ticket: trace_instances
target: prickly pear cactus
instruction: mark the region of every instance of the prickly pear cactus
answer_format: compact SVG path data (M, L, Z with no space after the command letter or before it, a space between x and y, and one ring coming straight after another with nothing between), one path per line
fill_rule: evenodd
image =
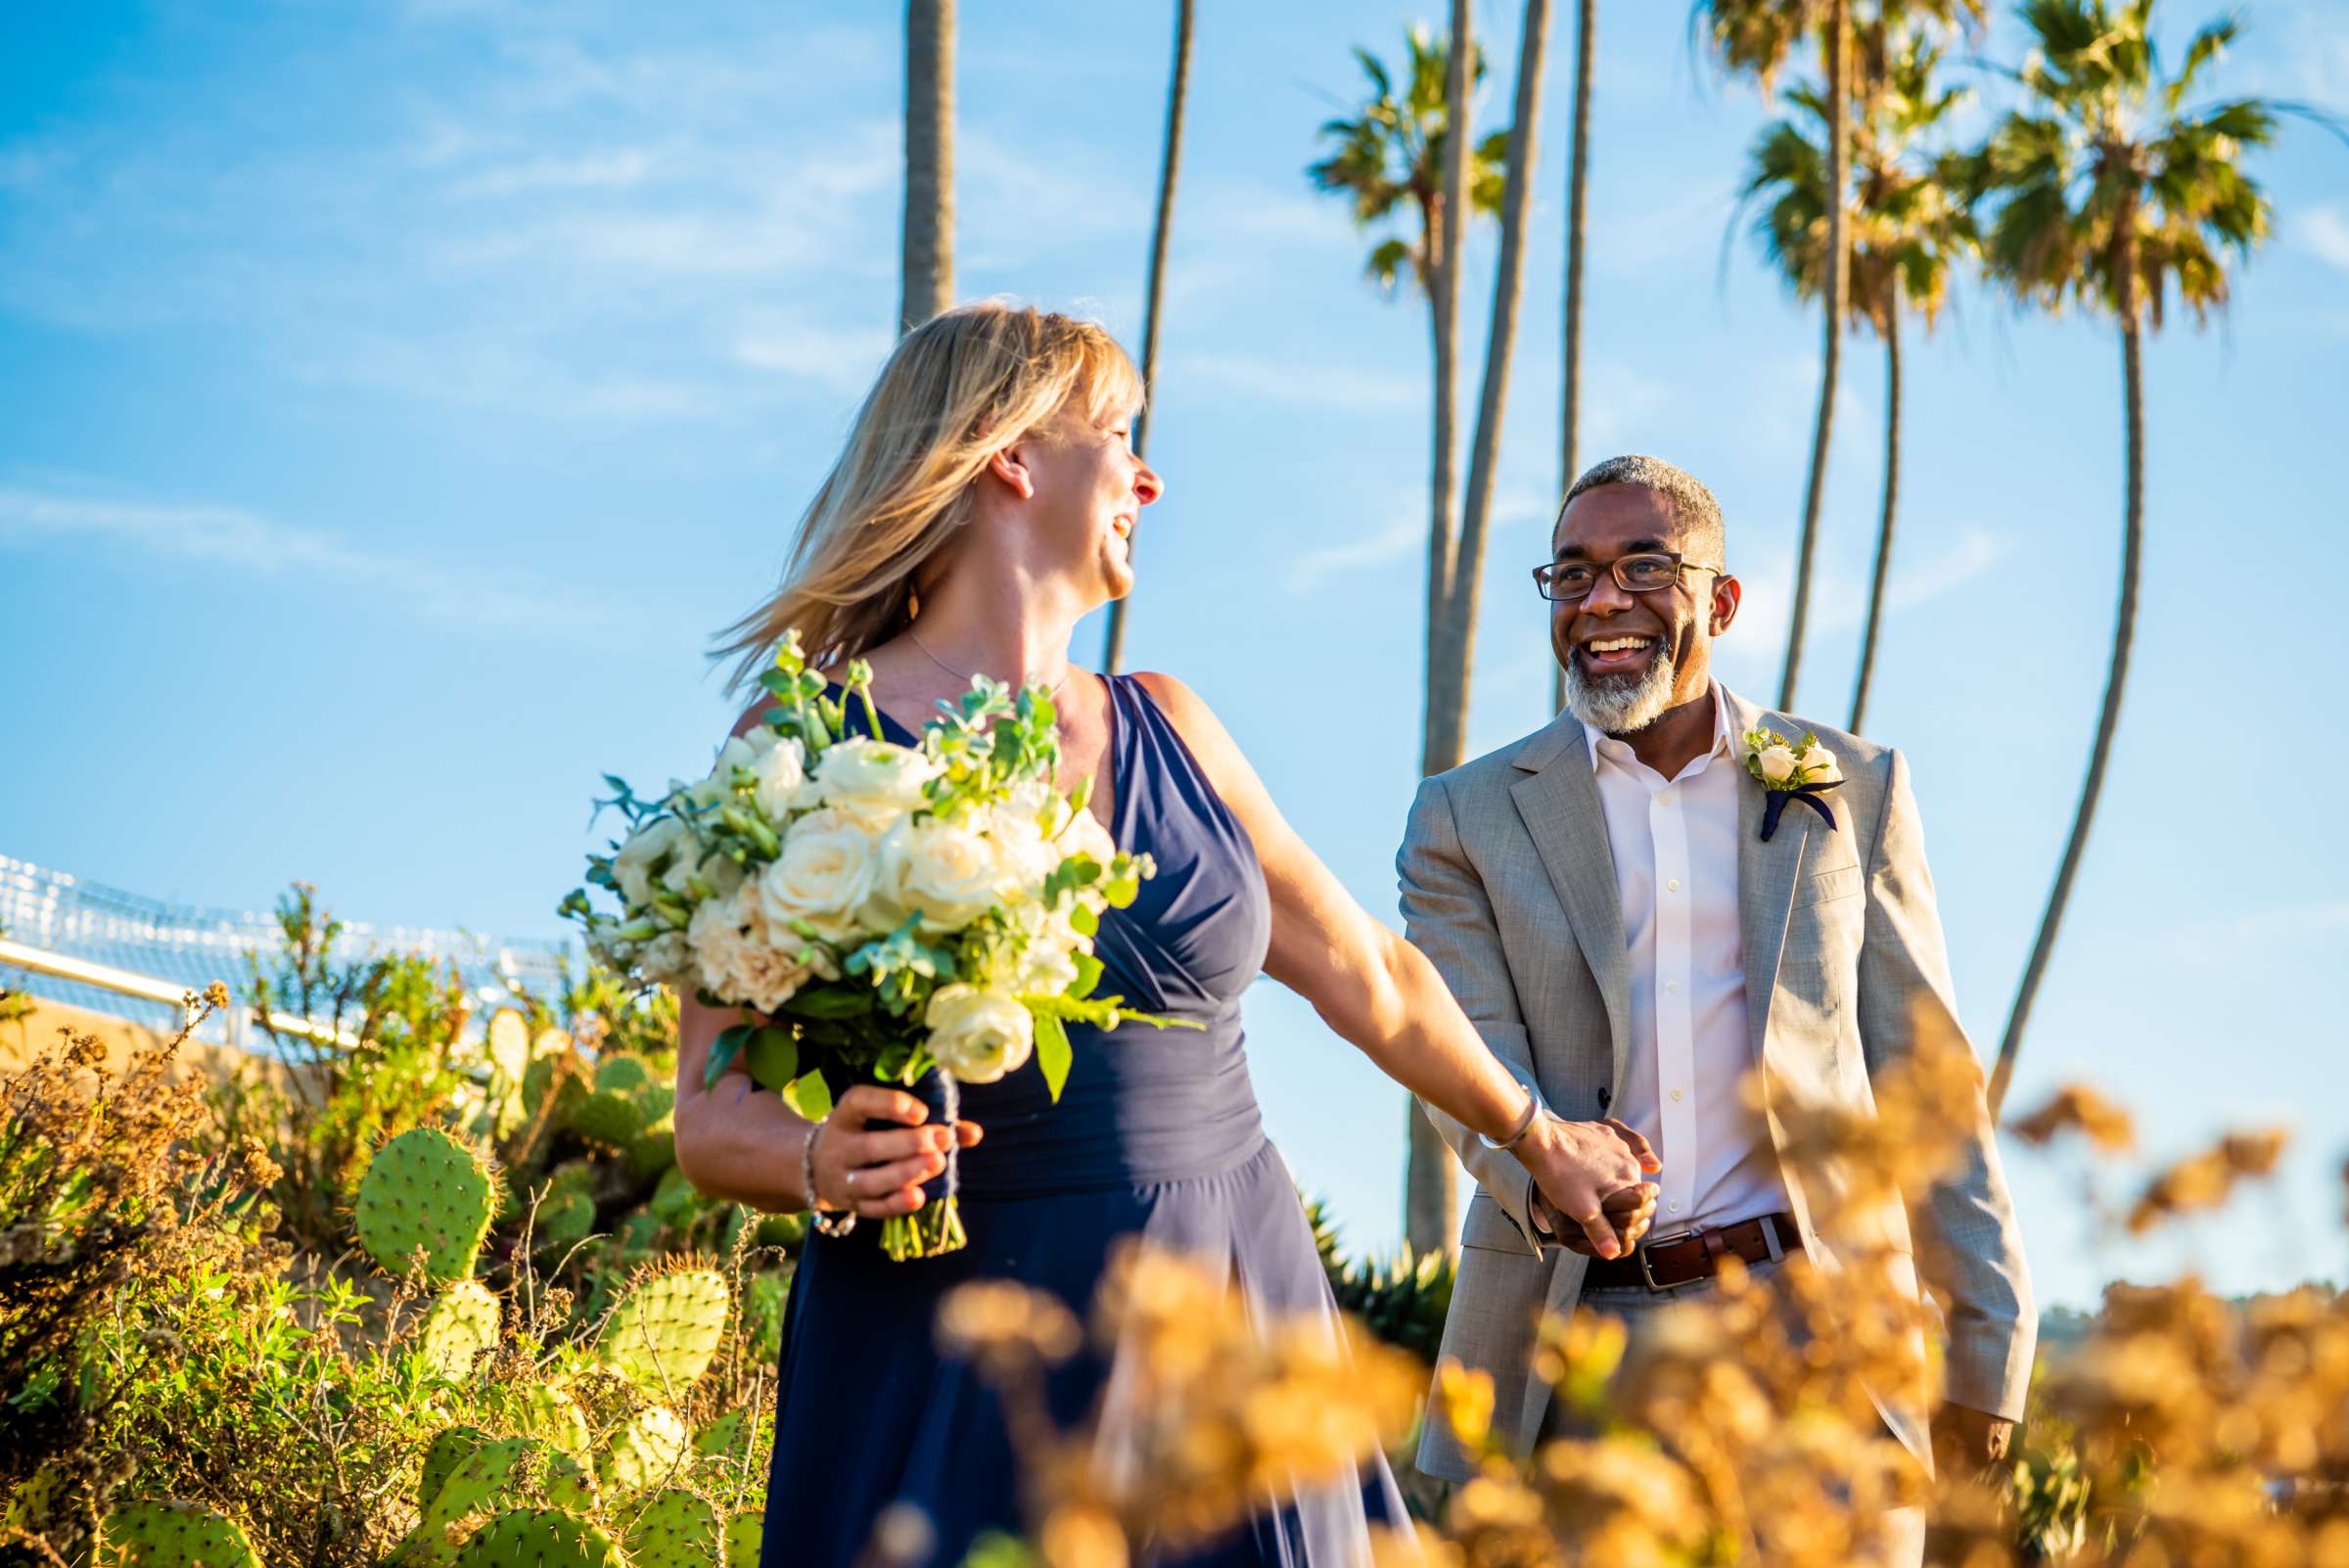
M104 1522L98 1561L102 1568L259 1568L259 1558L242 1529L231 1519L198 1503L166 1500L132 1503L113 1511Z
M590 1452L592 1442L585 1415L576 1399L565 1389L545 1383L531 1383L523 1391L517 1419L527 1434L544 1441L569 1455L583 1455Z
M428 1448L423 1462L417 1496L419 1509L429 1509L442 1487L459 1466L489 1439L489 1435L476 1427L460 1425L447 1428L438 1433Z
M744 1450L749 1429L749 1418L743 1410L728 1410L709 1422L695 1438L695 1451L704 1455L736 1456Z
M522 1082L524 1108L528 1117L537 1118L550 1093L555 1103L544 1111L546 1126L569 1127L589 1091L583 1069L560 1052L532 1060L525 1070Z
M496 1349L500 1326L500 1305L497 1298L476 1279L459 1279L445 1288L427 1313L417 1336L416 1351L426 1366L444 1378L461 1379L471 1372L477 1356Z
M598 1500L592 1479L577 1462L539 1440L516 1437L484 1442L455 1467L429 1504L399 1560L407 1565L447 1565L454 1561L463 1537L450 1541L451 1526L483 1512L519 1505L535 1491L559 1506L591 1513Z
M680 1394L703 1374L723 1338L731 1303L726 1277L712 1268L689 1268L642 1275L613 1308L598 1338L594 1354L607 1368L652 1394L670 1398Z
M626 1538L626 1553L631 1568L713 1568L720 1556L722 1528L719 1512L710 1500L687 1489L671 1487L659 1491L644 1504Z
M744 1509L727 1518L723 1532L722 1568L759 1568L763 1532L763 1509Z
M673 1112L666 1112L627 1144L624 1152L626 1164L631 1176L639 1181L674 1172L674 1134Z
M690 1452L689 1433L680 1418L665 1407L649 1405L613 1433L607 1448L597 1458L597 1478L606 1494L617 1499L631 1498L673 1479Z
M599 1091L629 1094L656 1082L656 1075L650 1064L641 1057L625 1053L607 1056L598 1062L594 1077L594 1088Z
M511 1083L518 1084L527 1068L531 1054L530 1033L527 1020L518 1009L501 1007L491 1015L485 1030L485 1048L492 1069Z
M624 1149L643 1132L653 1119L639 1093L599 1088L587 1095L571 1117L570 1128L583 1137L617 1149Z
M495 1176L481 1155L437 1128L417 1128L397 1135L376 1152L361 1182L353 1209L361 1247L388 1272L404 1275L421 1250L424 1274L441 1283L468 1276L495 1208Z
M624 1561L611 1536L587 1519L557 1509L511 1509L496 1516L474 1532L454 1553L455 1568L624 1568Z
M712 1205L673 1165L662 1174L649 1204L650 1211L663 1223L679 1230L688 1229Z

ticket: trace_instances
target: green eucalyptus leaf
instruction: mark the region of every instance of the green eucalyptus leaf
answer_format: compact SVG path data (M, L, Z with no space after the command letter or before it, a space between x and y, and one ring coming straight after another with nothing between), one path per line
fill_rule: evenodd
M1036 1059L1043 1075L1051 1098L1056 1104L1072 1065L1073 1052L1065 1027L1059 1018L1047 1013L1036 1015Z
M787 1084L781 1091L783 1098L792 1108L808 1121L820 1122L830 1114L833 1103L829 1089L820 1073L811 1071Z

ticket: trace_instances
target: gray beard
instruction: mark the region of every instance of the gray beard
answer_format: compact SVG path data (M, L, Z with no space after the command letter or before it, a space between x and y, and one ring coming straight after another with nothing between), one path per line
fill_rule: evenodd
M1586 677L1580 661L1569 656L1566 667L1567 708L1580 722L1606 735L1624 735L1645 728L1668 711L1672 702L1675 668L1669 653L1660 644L1645 673L1635 679L1622 676Z

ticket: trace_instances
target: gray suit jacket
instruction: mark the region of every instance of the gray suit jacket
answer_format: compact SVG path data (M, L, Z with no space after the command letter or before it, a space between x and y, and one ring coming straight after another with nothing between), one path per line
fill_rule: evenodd
M1587 740L1578 719L1564 714L1543 730L1421 785L1397 860L1408 939L1430 957L1493 1051L1570 1119L1602 1116L1600 1090L1620 1103L1629 1054L1629 963L1611 850ZM1751 1051L1798 1098L1873 1107L1869 1076L1907 1054L1924 1029L1963 1040L1913 799L1901 754L1835 730L1757 710L1725 690L1734 733L1765 726L1794 737L1812 729L1838 758L1846 782L1826 795L1839 829L1831 832L1807 807L1788 809L1771 843L1759 841L1764 790L1741 783L1738 883ZM1811 1258L1834 1268L1836 1238L1867 1234L1910 1254L1941 1304L1947 1327L1946 1398L2012 1418L2022 1409L2037 1333L2026 1267L1988 1115L1980 1098L1952 1110L1971 1127L1963 1162L1909 1217L1896 1201L1882 1212L1855 1213L1786 1175L1791 1206ZM1539 1239L1526 1215L1531 1183L1523 1167L1431 1106L1430 1117L1479 1183L1465 1214L1460 1268L1442 1351L1495 1376L1495 1428L1521 1453L1533 1447L1551 1392L1530 1369L1536 1320L1573 1310L1588 1261ZM1889 1426L1926 1465L1931 1463L1922 1390L1874 1391ZM1430 1422L1418 1461L1430 1474L1465 1480L1469 1463L1439 1423Z

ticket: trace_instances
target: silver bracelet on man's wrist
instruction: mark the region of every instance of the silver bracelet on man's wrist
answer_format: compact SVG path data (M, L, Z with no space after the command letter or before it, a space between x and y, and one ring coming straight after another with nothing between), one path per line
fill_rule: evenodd
M1486 1148L1496 1152L1508 1152L1517 1145L1540 1120L1544 1108L1540 1093L1528 1085L1528 1105L1505 1139L1497 1141L1480 1131L1477 1135L1480 1141Z

